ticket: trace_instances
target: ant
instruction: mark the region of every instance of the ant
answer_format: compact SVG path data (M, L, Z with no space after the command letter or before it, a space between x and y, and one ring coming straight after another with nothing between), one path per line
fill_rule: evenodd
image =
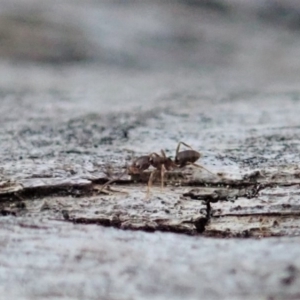
M137 157L133 162L126 170L125 172L120 175L117 179L113 179L109 181L103 185L100 191L102 191L106 186L119 179L128 172L130 174L137 174L141 173L146 170L152 165L155 169L151 173L149 178L147 192L148 196L152 185L154 174L159 170L161 174L161 189L163 189L164 181L164 176L165 172L171 170L175 168L182 168L188 165L192 165L205 170L210 173L216 175L202 166L195 163L201 156L201 154L193 149L192 147L187 144L183 142L179 142L176 149L176 152L174 161L169 157L167 157L163 149L160 155L154 152L148 155ZM181 144L191 149L188 150L179 151Z
M137 157L133 162L118 178L110 180L104 184L100 190L100 192L107 186L113 182L119 179L127 173L132 174L140 174L151 166L155 168L151 173L148 183L147 196L150 191L150 186L152 185L153 177L157 170L161 172L161 188L163 188L163 183L164 173L169 170L170 170L176 166L170 157L168 158L163 150L161 150L161 156L154 152L148 155Z

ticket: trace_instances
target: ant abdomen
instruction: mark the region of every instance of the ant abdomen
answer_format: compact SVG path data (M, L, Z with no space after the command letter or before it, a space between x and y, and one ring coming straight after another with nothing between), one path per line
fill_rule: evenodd
M178 152L176 157L175 159L175 163L180 166L178 167L183 167L187 165L189 163L193 163L197 161L200 157L201 156L200 153L194 150L183 150L185 151Z

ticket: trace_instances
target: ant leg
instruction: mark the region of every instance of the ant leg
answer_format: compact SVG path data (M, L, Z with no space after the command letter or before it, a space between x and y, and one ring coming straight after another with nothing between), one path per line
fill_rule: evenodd
M129 194L130 193L125 190L119 190L113 189L109 186L108 185L107 190L111 192L115 192L124 194L129 195ZM109 192L105 191L105 192L109 194Z
M149 157L153 156L153 155L157 157L160 157L160 155L154 152L150 154L149 153Z
M121 175L116 178L110 180L104 184L102 186L99 190L99 193L104 192L104 190L103 192L104 188L108 186L112 183L118 180L122 177L127 173L127 168Z
M162 165L161 168L161 192L163 190L164 184L164 175L166 170L164 165Z
M166 156L165 151L161 149L161 151L162 157L166 158Z
M193 150L193 148L189 145L183 142L181 142L179 143Z
M183 145L193 150L193 148L187 144L183 142L179 142L176 149L176 156L174 157L176 157L179 151L181 145Z
M104 184L102 186L99 190L99 193L103 192L103 191L105 188L106 187L110 185L112 183L119 179L120 178L114 178L116 179L112 179L108 181Z
M187 165L192 165L197 167L203 169L211 174L215 175L217 175L213 173L204 167L195 163L192 163L188 162Z
M156 169L152 171L149 178L147 189L147 197L149 196L150 192L150 187L152 186L153 178L153 177L157 170Z

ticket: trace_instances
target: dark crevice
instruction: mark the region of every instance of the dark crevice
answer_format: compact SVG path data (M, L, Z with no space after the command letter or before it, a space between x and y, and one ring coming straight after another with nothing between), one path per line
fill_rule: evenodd
M137 227L129 223L125 225L121 220L117 219L112 220L106 219L98 219L78 218L74 218L66 217L64 214L64 220L70 222L74 224L94 224L103 226L108 227L112 227L124 230L142 231L149 232L154 232L158 231L165 232L179 233L184 234L193 235L198 233L198 229L197 231L192 231L185 228L184 227L167 225L158 223L158 225L154 227L150 225L144 225Z

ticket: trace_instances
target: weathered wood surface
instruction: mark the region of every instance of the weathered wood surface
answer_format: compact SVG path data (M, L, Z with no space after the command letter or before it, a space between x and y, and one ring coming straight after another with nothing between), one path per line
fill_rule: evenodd
M264 299L273 297L277 299L297 299L299 295L299 238L264 239L260 240L210 239L202 237L192 237L163 233L151 233L124 231L93 225L72 224L68 222L52 221L39 215L39 218L2 217L0 221L0 255L1 259L0 270L0 285L1 295L5 295L5 299L139 299L165 299L169 296L176 300L185 297L189 299L201 298L210 299L238 299L242 296L246 299Z
M230 178L225 174L203 178L194 175L197 170L189 168L183 171L171 171L166 173L165 182L168 186L162 190L158 187L153 187L148 198L146 191L146 186L150 172L146 171L142 175L127 176L118 180L123 186L116 185L114 189L105 190L100 194L101 186L99 182L106 182L107 177L91 177L84 179L57 181L44 179L41 181L34 179L17 182L8 181L1 184L0 189L1 208L2 214L23 215L30 214L38 208L44 210L40 203L46 197L55 196L55 200L48 199L46 207L50 217L54 212L61 211L57 217L66 221L89 224L93 223L125 229L139 229L147 231L153 231L157 230L195 234L200 233L209 236L232 236L243 237L256 236L260 237L269 236L296 236L300 234L299 220L300 208L298 197L300 193L299 187L300 181L298 167L278 168L267 172L262 170L250 172L236 179ZM136 185L138 181L145 184ZM193 188L188 186L199 186Z
M200 299L300 299L299 214L300 174L299 170L300 44L297 28L297 10L287 8L294 1L284 1L284 24L294 26L292 31L282 25L270 26L255 17L267 14L270 19L277 10L258 7L248 1L213 1L210 7L206 1L76 1L62 0L55 6L52 1L28 0L25 4L18 0L3 0L1 4L0 20L1 28L0 58L12 58L12 62L1 60L0 107L0 299ZM163 149L173 158L178 141L184 141L203 154L199 163L220 176L212 176L197 169L187 168L166 173L166 188L161 192L159 180L155 182L150 197L146 199L146 186L150 170L139 176L124 176L110 187L121 192L99 193L99 187L109 179L118 177L134 157ZM253 5L250 11L237 8L244 2Z

